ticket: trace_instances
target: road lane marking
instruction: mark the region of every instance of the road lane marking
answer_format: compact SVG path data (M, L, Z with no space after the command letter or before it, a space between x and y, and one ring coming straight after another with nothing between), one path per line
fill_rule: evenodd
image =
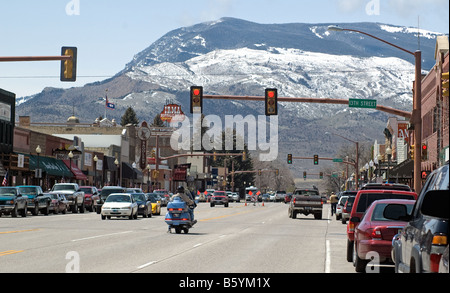
M0 232L0 234L11 234L18 233L31 232L38 231L41 229L30 229L32 230L28 230L12 231Z
M138 267L138 269L142 269L152 265L158 263L158 261L154 261L147 263Z
M325 269L325 273L329 274L330 272L331 274L331 262L330 253L330 240L326 240L326 252Z
M78 239L72 240L72 242L77 242L86 240L90 240L105 237L114 236L119 235L132 233L134 231L126 231L124 232L114 233L102 235L100 235L89 237Z
M203 243L201 243L194 245L193 248L196 248L203 245Z
M16 254L24 252L22 249L22 251L10 250L9 251L1 252L0 253L0 257L3 256L14 254Z

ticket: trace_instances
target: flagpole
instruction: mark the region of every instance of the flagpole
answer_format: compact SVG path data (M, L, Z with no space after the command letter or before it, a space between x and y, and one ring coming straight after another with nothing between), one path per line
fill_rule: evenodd
M108 98L107 97L108 89L106 89L106 96L105 111L105 117L104 117L106 120L107 116L107 108Z

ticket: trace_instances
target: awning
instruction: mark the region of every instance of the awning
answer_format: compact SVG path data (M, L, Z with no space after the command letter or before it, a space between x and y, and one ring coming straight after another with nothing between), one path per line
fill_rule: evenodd
M140 170L133 168L131 164L124 162L122 162L122 177L126 179L142 180L143 178L143 174Z
M43 170L48 175L70 178L74 177L70 171L62 161L49 157L39 156L39 168ZM29 170L36 170L38 167L38 156L29 155Z
M117 171L117 167L114 162L115 162L115 158L114 157L104 156L104 165L103 165L105 170L111 171L113 172Z
M412 179L412 175L414 168L414 161L410 159L409 159L396 166L389 171L389 175L390 179L397 179L395 178L402 179Z
M71 160L63 160L64 164L68 167L69 167L74 176L76 180L86 180L88 179L86 175L78 168L74 161L71 162L72 163L70 167L70 161Z

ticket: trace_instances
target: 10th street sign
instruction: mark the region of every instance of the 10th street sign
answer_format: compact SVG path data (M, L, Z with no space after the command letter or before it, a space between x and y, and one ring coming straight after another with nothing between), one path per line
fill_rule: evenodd
M350 99L349 102L349 107L352 108L361 108L372 109L376 109L377 107L377 100L359 99Z

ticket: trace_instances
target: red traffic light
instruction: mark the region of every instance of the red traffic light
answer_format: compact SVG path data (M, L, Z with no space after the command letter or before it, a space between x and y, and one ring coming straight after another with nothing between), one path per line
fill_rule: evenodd
M422 150L427 150L427 145L423 144L425 145L422 145Z

